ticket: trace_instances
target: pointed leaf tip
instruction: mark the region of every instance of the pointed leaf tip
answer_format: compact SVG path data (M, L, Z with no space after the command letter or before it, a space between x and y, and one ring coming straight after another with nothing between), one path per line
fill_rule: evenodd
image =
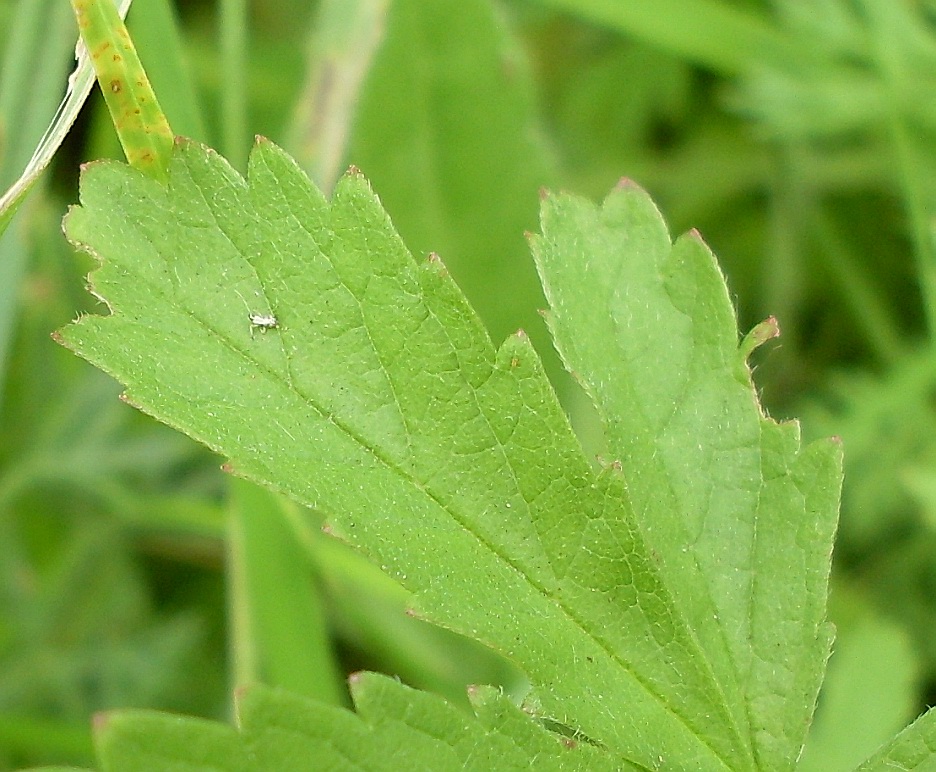
M754 350L768 341L775 338L779 337L781 332L777 319L772 315L758 324L746 335L739 347L739 354L745 362Z
M634 190L643 191L642 187L632 179L628 177L621 177L616 185L616 189L621 190Z

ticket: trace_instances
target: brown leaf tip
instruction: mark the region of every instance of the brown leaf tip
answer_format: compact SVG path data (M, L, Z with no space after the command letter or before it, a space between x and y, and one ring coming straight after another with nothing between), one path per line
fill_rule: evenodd
M765 334L769 334L771 338L779 337L781 333L779 322L775 316L772 315L762 322L765 328Z

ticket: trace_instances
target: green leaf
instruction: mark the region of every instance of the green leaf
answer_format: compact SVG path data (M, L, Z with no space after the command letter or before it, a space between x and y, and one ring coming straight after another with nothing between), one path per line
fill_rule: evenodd
M261 688L246 690L238 700L238 715L247 751L256 761L256 770L308 770L308 759L329 759L340 769L394 770L405 769L463 769L467 770L522 769L535 759L538 769L590 770L613 769L609 757L587 743L563 740L528 718L495 689L481 688L472 693L475 716L457 709L439 697L411 689L388 677L362 673L351 678L357 714L329 708L287 693Z
M839 442L821 442L801 450L797 424L778 424L764 416L753 391L744 358L759 340L775 335L775 324L762 324L739 346L734 311L715 259L695 231L672 243L662 218L645 192L626 181L599 206L571 196L549 196L542 208L543 235L533 239L534 252L552 310L548 320L565 365L576 373L605 419L610 454L623 471L641 535L665 575L680 615L716 676L732 721L759 765L772 770L790 767L802 748L833 634L824 620L829 566L841 482Z
M891 770L931 770L936 768L936 752L936 711L930 710L919 718L858 768L857 772L887 772Z
M373 674L359 674L351 680L357 713L318 703L285 691L256 686L240 691L236 702L239 731L217 723L144 711L120 711L109 715L99 726L97 735L104 771L139 772L171 769L180 772L208 772L212 770L242 770L246 772L309 770L315 763L333 769L349 770L452 769L479 770L524 768L535 758L537 769L592 770L618 769L602 751L584 742L560 738L526 716L494 688L478 688L473 695L473 714L458 710L442 698L408 688L393 679Z
M234 772L251 769L235 728L203 719L178 716L142 710L123 710L98 716L95 723L95 743L102 772L146 772L171 769L175 772Z
M584 458L526 337L518 333L496 350L438 258L414 262L359 172L341 178L329 203L281 151L262 140L251 155L247 182L215 154L187 141L176 146L168 189L119 163L93 163L82 173L82 204L67 217L68 238L101 259L93 289L113 310L110 317L87 317L62 332L63 342L127 383L127 400L229 456L234 469L326 513L333 528L414 593L414 613L486 643L515 661L532 681L528 710L599 751L610 765L706 769L786 768L794 763L809 717L830 640L822 612L838 489L838 447L826 442L801 452L795 424L777 425L762 415L750 385L724 284L710 254L694 235L671 246L660 216L640 191L614 191L602 209L568 197L547 198L537 253L552 299L560 348L584 352L578 369L592 389L622 460L595 472ZM519 743L531 727L511 721L510 736ZM610 304L613 286L632 302ZM275 323L257 327L256 315L274 317Z

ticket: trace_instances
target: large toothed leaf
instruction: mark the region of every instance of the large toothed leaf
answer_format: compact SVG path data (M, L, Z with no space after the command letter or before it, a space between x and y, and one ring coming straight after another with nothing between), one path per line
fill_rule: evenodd
M776 427L761 415L751 388L723 283L707 251L692 237L673 250L653 208L629 191L614 192L602 210L563 197L546 200L540 259L550 287L568 280L572 299L593 296L591 303L555 302L557 319L568 313L576 345L622 360L633 381L607 379L593 391L609 419L623 427L612 436L622 460L597 474L583 455L525 336L519 333L495 349L438 259L413 260L364 179L354 171L340 180L329 203L282 152L262 140L253 151L246 182L213 152L184 141L176 148L168 189L115 162L92 164L82 174L82 202L67 219L68 238L102 259L92 285L113 311L108 317L88 317L62 332L65 343L127 384L127 400L225 454L239 473L272 486L325 513L334 530L358 546L412 591L416 613L487 643L519 663L533 683L528 710L593 748L613 767L744 769L791 758L790 705L798 688L808 704L828 643L820 615L836 489L836 455L823 445L801 454L794 426ZM644 321L630 351L616 333L640 315L677 320L659 335ZM641 250L621 250L621 224L595 212L641 212L628 239ZM635 304L607 305L609 274ZM517 717L502 714L496 729L523 743ZM811 620L815 654L807 656L800 632ZM646 427L626 415L636 409L654 420ZM607 331L600 315L621 314ZM789 609L805 602L801 622ZM782 568L793 577L760 576ZM556 325L564 349L568 328ZM665 486L653 502L654 479ZM374 750L358 743L362 760Z
M534 239L534 250L552 310L548 318L560 353L592 396L605 421L610 454L621 464L641 536L655 555L685 623L692 629L724 691L732 716L750 742L758 764L766 770L792 767L803 744L831 643L831 628L825 621L827 583L841 477L839 443L823 442L802 449L796 423L778 424L762 414L744 357L761 337L773 334L769 322L740 347L734 314L723 279L712 255L696 232L672 242L661 216L645 193L626 181L600 207L567 195L547 198L542 211L543 236Z

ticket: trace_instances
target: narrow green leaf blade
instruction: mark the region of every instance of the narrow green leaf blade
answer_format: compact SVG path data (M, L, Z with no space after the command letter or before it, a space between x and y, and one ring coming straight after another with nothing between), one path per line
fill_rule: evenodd
M573 196L549 196L542 207L543 236L533 238L534 252L551 308L548 318L556 344L568 368L576 373L604 417L610 452L622 468L641 534L661 564L684 621L698 640L725 693L733 718L748 737L761 768L790 768L802 747L832 638L825 616L827 582L841 476L838 442L823 442L801 449L797 424L777 424L762 414L744 357L757 341L750 338L739 351L737 327L725 284L712 255L695 232L672 242L662 218L645 192L625 181L600 207ZM770 324L755 335L756 340L770 333Z
M766 67L789 67L791 62L798 62L810 54L774 27L765 16L723 0L693 0L689 3L678 0L665 0L653 3L624 3L613 0L541 0L542 4L581 17L589 22L635 38L720 73L732 75Z
M26 165L21 174L0 197L0 236L4 233L18 208L50 162L78 114L95 82L87 51L80 42L75 52L78 63L68 80L67 91L41 138L39 133L48 120L45 110L50 111L60 93L64 72L55 72L59 65L56 47L73 34L72 12L65 12L63 4L50 0L41 3L25 0L20 2L12 26L16 31L3 62L3 71L0 77L0 134L3 144L0 160L0 184L6 184L13 177L14 167ZM118 13L122 18L126 13L131 0L119 0ZM17 283L0 273L0 286L13 288ZM4 300L3 307L13 307Z
M347 701L342 677L339 673L327 627L321 594L309 557L289 522L290 515L285 510L296 505L244 480L232 480L227 545L228 585L230 589L230 656L233 663L235 688L257 682L290 689L297 693L339 706Z
M695 769L752 768L751 752L718 682L658 573L657 562L633 524L621 476L612 466L596 478L575 439L527 339L518 334L496 350L437 258L418 264L409 256L363 178L355 172L341 179L330 204L283 153L264 141L253 150L247 183L216 154L184 141L177 149L168 189L114 162L89 165L82 176L82 206L71 211L65 227L71 240L104 260L93 279L95 292L111 306L111 317L87 317L61 333L65 343L128 384L127 400L228 455L240 473L273 486L328 514L333 528L371 555L382 568L414 592L417 613L491 645L521 665L535 687L533 709L601 745L618 760ZM275 326L252 328L249 315L275 316Z

